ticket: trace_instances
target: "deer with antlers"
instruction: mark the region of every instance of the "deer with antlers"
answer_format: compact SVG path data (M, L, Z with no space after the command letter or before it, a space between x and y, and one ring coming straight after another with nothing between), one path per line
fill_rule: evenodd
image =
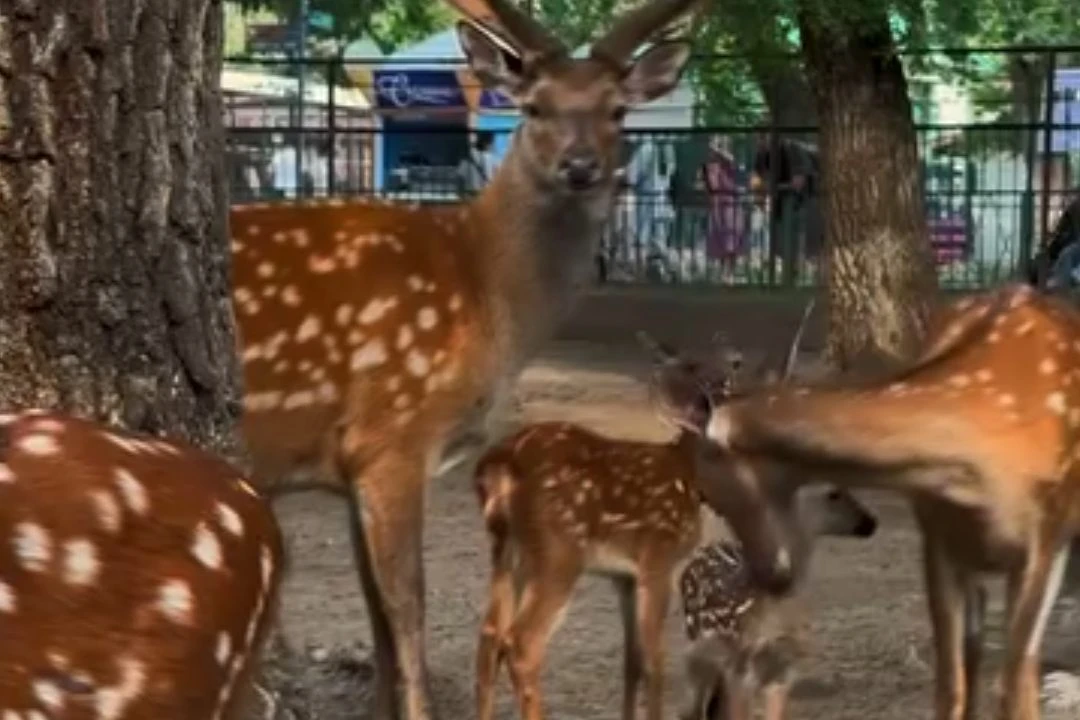
M702 392L692 390L698 381L680 368L670 374L664 387L670 401L685 407L684 423L704 435L697 477L707 502L726 516L746 545L754 573L776 593L784 592L801 563L799 530L792 521L791 496L806 481L885 487L911 496L922 535L925 576L936 655L936 717L940 720L974 719L977 715L975 685L981 650L983 603L981 573L1003 573L1007 578L1006 647L997 717L1001 720L1036 720L1039 716L1039 656L1048 617L1061 585L1072 541L1080 529L1080 383L1080 312L1060 299L1039 294L1026 286L1011 285L949 306L927 338L925 350L908 367L871 379L839 381L827 386L761 393L714 407L701 421Z
M449 0L468 17L457 28L469 67L487 87L504 91L521 106L523 119L491 183L468 205L432 207L337 201L236 207L232 213L234 294L246 383L244 430L259 477L273 479L302 468L317 468L351 498L355 551L372 627L376 668L375 717L432 718L424 649L423 512L426 483L486 443L488 417L506 400L519 372L554 332L588 281L596 249L620 183L619 165L622 121L629 107L661 97L675 86L690 53L689 44L665 31L703 5L699 0L655 0L620 17L584 59L572 58L565 44L506 0ZM636 49L661 34L661 39L636 58Z
M59 414L30 410L0 417L0 610L0 716L6 720L98 718L105 720L223 719L239 717L247 680L274 611L283 569L282 537L270 507L229 464L183 443L139 436Z

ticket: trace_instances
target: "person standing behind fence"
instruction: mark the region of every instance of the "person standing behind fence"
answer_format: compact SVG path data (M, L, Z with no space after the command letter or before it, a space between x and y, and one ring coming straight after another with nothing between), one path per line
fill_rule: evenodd
M494 172L496 161L491 149L493 144L493 134L488 131L477 131L473 145L469 152L458 165L458 174L461 185L460 194L467 197L477 194L491 178Z
M761 199L769 190L770 176L775 180L775 196L770 198L771 216L780 233L780 237L769 236L775 253L784 258L786 247L792 247L796 264L792 276L797 278L800 259L813 264L818 258L822 248L823 235L819 201L820 177L817 151L803 143L784 138L776 140L778 159L774 170L772 159L772 139L768 133L757 133L756 144L750 187Z
M709 207L707 224L706 251L708 259L720 261L721 279L726 282L733 281L738 258L745 252L746 224L737 181L738 167L730 148L730 140L719 135L710 137L709 149L702 170L704 186L707 194Z

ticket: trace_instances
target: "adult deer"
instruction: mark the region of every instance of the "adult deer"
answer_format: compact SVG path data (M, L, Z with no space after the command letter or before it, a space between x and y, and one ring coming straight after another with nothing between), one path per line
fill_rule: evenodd
M979 573L1003 573L1007 576L1006 647L997 717L1003 720L1036 720L1039 716L1039 655L1048 616L1059 591L1072 540L1080 530L1080 371L1080 312L1059 299L1034 293L1030 287L1014 285L951 305L930 335L923 355L905 369L871 381L757 395L712 408L708 421L697 426L706 436L698 477L708 502L729 517L752 557L754 572L779 593L788 585L800 562L800 539L790 514L793 491L805 481L885 487L911 496L922 533L924 566L936 654L936 717L940 720L976 717L975 681L981 647L983 602ZM677 401L688 403L690 377L671 375L668 387Z
M658 32L692 13L699 0L656 0L621 17L585 58L573 59L561 41L506 0L450 0L474 20L458 24L459 37L472 71L489 87L506 92L523 108L523 120L495 177L474 201L458 207L426 207L341 201L238 207L233 212L235 299L245 371L245 432L260 476L274 476L321 463L327 477L340 478L351 499L355 549L373 633L376 670L375 714L380 718L404 716L414 720L432 716L423 641L425 608L421 544L426 481L463 458L463 452L483 444L490 410L504 401L521 369L558 326L589 277L596 248L618 188L621 126L628 107L658 98L675 86L691 50L687 42L667 36L634 60L635 51Z
M243 689L274 610L283 568L282 538L271 509L230 465L190 446L156 438L145 438L54 413L30 411L0 417L0 628L0 716L6 720L98 718L105 720L221 719L239 717Z

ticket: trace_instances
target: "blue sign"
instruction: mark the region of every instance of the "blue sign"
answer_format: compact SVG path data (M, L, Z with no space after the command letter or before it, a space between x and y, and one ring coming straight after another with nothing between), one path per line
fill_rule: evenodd
M1080 68L1058 69L1055 78L1052 117L1053 124L1059 127L1051 132L1051 148L1053 152L1080 152Z
M373 74L376 105L379 109L451 108L465 109L466 105L464 94L454 71L450 70L375 70Z

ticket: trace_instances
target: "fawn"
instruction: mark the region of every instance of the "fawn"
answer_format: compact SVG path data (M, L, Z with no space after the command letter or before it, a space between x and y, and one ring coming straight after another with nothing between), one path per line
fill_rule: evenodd
M238 717L242 693L275 607L283 568L282 537L270 507L229 464L183 443L147 438L58 414L32 410L0 417L0 533L6 537L0 557L0 716L9 720L98 718L102 720L220 720Z
M784 719L795 665L805 654L804 614L798 595L773 597L756 586L748 570L738 542L719 541L699 547L683 570L680 580L686 634L691 644L686 661L693 699L682 715L683 720L749 720L752 716L752 690L759 689L764 697L764 720ZM805 561L809 563L813 540L822 535L868 538L875 533L878 520L847 491L832 487L804 489L799 498L798 520L803 527L807 544Z
M376 672L374 716L418 720L433 717L424 647L423 509L427 483L486 444L488 420L507 400L521 369L553 334L589 280L595 254L619 187L623 120L628 108L660 98L675 86L690 54L690 44L667 31L708 0L654 0L621 16L583 59L574 57L563 42L508 0L450 0L468 19L457 26L469 68L486 87L507 93L523 110L509 150L490 182L476 198L462 205L426 206L341 200L240 206L232 210L234 300L244 363L244 432L259 478L271 483L297 470L317 468L324 483L349 495L356 558L372 628ZM654 37L660 39L639 56L634 53Z
M1039 719L1039 655L1046 622L1061 585L1072 542L1080 531L1080 311L1060 299L1015 284L950 304L939 316L918 359L900 369L862 380L838 379L828 385L759 393L711 407L702 420L700 382L687 368L675 368L660 386L672 405L684 407L684 425L701 433L704 445L697 475L707 502L726 516L745 546L751 570L772 593L784 593L799 570L801 541L789 500L797 487L808 482L879 486L909 495L923 538L923 559L936 654L935 716L940 720L977 718L976 683L981 651L985 595L980 576L985 573L1005 574L1007 580L1006 647L997 717L1001 720Z
M635 442L611 439L570 423L546 422L529 425L503 439L482 455L475 469L475 486L491 547L492 572L488 608L479 639L476 669L478 718L488 720L492 717L496 677L505 654L522 715L528 720L543 718L539 682L545 647L578 579L587 572L611 576L619 597L625 638L623 719L634 719L638 690L644 674L647 718L660 720L663 710L663 667L662 626L679 569L702 542L701 505L694 478L697 450L696 436L683 430L667 443ZM725 350L722 362L705 363L710 373L704 385L714 402L731 395L742 370L742 354ZM698 368L696 360L677 358L668 347L639 332L638 339L652 353L658 368L675 361ZM784 373L788 375L811 307L807 309L793 339Z

